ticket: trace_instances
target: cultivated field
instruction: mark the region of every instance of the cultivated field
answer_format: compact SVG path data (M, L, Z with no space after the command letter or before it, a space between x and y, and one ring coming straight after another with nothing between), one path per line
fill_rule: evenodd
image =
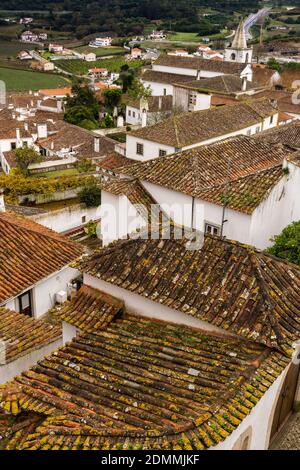
M95 53L97 57L109 56L114 55L125 55L126 51L124 48L118 47L102 47L94 48L86 46L82 46L72 49L76 52L80 53L84 51L87 51Z
M26 47L27 46L17 41L9 41L1 40L0 38L0 58L6 58L11 57L15 58L22 49L23 51Z
M7 91L20 91L37 90L41 88L53 88L62 86L66 86L67 83L69 83L65 78L52 74L16 69L0 67L0 80L4 81L6 85Z
M55 62L56 65L67 72L77 75L83 75L87 74L89 69L96 67L102 68L106 68L112 72L119 72L122 66L126 64L133 68L137 68L141 66L144 62L140 60L129 61L131 62L126 61L124 57L118 57L120 56L108 59L104 59L93 62L87 62L83 60L60 60Z

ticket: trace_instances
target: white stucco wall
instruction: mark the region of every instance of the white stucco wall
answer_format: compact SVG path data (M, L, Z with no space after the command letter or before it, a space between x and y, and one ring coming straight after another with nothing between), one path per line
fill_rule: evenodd
M96 220L98 218L97 214L98 208L96 207L89 208L84 205L86 204L76 204L76 205L67 207L57 210L48 212L45 214L39 214L29 217L34 221L51 229L59 233L67 231L85 224L92 220ZM85 220L82 219L85 217Z
M141 161L146 161L156 157L159 155L159 150L166 150L167 154L171 154L175 152L175 147L165 145L139 138L131 135L126 135L126 157L136 160ZM136 149L137 151L137 143L140 143L144 145L144 154L142 155L137 154Z
M63 345L64 345L69 342L71 342L73 338L75 338L80 331L74 326L64 321L62 322L63 338Z
M145 87L150 87L153 96L173 95L173 86L172 84L162 83L144 80L141 80Z
M62 345L62 337L51 343L33 351L30 353L20 357L19 358L4 365L0 365L0 385L12 379L17 375L33 366L40 360L51 353Z
M274 187L268 196L256 209L252 214L252 218L250 232L250 238L249 242L259 248L264 249L272 244L270 238L281 233L285 227L294 221L300 220L300 168L290 162L288 165L289 171L289 175L284 175L277 185Z
M131 233L135 232L140 228L146 227L147 221L142 217L139 214L135 208L131 203L126 196L118 196L102 190L101 201L101 224L99 225L103 246L107 245L113 241L122 238Z

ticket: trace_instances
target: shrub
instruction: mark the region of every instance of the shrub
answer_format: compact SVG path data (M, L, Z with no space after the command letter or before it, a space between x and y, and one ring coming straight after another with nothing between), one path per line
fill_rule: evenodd
M275 236L272 240L275 244L266 251L270 253L281 258L287 259L287 260L296 264L300 265L300 220L289 225L284 229L280 235Z
M100 205L101 201L101 188L99 187L95 184L91 184L86 186L80 191L79 196L80 202L85 204L88 207L96 207Z

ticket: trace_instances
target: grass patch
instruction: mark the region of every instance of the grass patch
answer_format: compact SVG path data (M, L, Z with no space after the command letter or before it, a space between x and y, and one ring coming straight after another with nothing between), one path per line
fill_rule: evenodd
M88 51L96 54L97 57L109 56L114 55L125 55L126 52L125 49L118 47L104 47L94 48L86 46L80 46L72 49L76 52L80 53L84 51Z
M15 69L0 67L0 80L4 81L6 85L7 91L22 91L37 90L43 88L54 88L62 86L65 86L70 83L64 78L57 75L39 72L30 71L19 69Z
M199 33L180 32L176 32L172 34L167 38L171 41L178 42L199 42L201 41L201 37L197 34Z
M26 45L16 41L9 41L1 40L0 38L0 57L6 58L11 57L16 57L20 51L26 49Z
M31 176L37 177L48 178L53 178L67 176L71 176L79 174L78 170L75 168L71 168L69 169L59 170L51 171L43 173L37 173Z
M131 61L129 64L124 57L115 57L108 59L104 59L93 62L87 62L83 60L59 60L55 62L57 66L66 71L73 74L80 75L84 75L88 73L88 70L95 67L106 68L111 72L119 72L122 66L128 63L129 66L133 68L137 68L143 65L144 61L140 60Z

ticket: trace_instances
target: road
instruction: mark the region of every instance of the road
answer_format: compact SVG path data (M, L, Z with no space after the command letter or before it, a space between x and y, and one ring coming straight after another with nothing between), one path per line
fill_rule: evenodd
M245 21L245 27L246 39L248 40L252 39L252 36L250 32L251 27L260 19L266 17L270 13L271 9L272 8L263 8L256 13L248 16Z

